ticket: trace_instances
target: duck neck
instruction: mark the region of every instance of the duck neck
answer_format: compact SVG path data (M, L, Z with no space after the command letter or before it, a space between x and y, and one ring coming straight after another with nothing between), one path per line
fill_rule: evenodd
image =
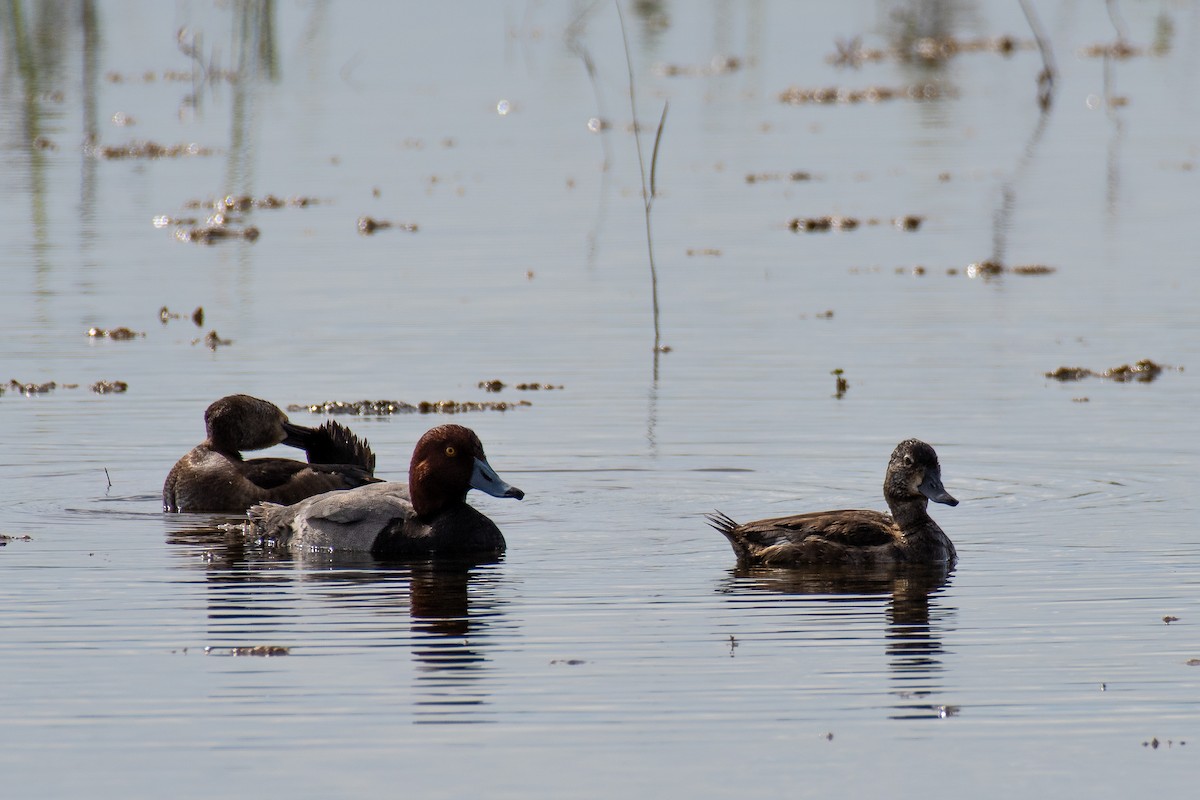
M931 517L927 514L928 499L922 496L898 501L889 501L889 507L893 518L901 530L906 533L918 529L926 523L931 522Z
M239 462L244 460L239 450L234 447L223 445L210 438L205 443L209 450L222 455L230 460Z
M466 503L466 489L459 493L437 482L435 476L428 474L428 469L418 466L410 469L408 490L413 508L419 518L427 522L452 508Z

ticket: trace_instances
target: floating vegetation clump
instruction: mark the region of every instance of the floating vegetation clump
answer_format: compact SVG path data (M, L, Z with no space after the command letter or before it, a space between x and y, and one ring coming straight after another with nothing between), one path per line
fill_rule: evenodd
M237 657L241 656L264 657L286 656L290 654L290 647L275 645L259 645L257 646L242 646L227 648L217 648L209 646L204 648L204 655L220 655Z
M419 228L416 223L406 222L393 222L385 220L380 220L367 216L358 217L357 224L357 228L360 234L367 235L371 235L380 230L395 229L407 232L417 232Z
M29 397L47 394L56 389L78 389L80 385L76 383L62 383L54 381L50 381L43 383L30 383L12 379L6 387L11 389L16 393ZM90 391L99 394L124 393L129 389L126 381L105 381L101 380L90 385ZM5 387L0 386L0 393L2 395Z
M423 414L455 414L476 411L505 411L519 407L525 407L533 405L528 401L523 400L514 402L494 401L471 401L461 402L446 400L444 401L423 401L418 404L418 411Z
M184 315L181 313L172 312L167 306L162 306L159 311L159 317L162 324L166 325L170 320L177 319L182 319ZM190 317L193 323L198 327L202 327L204 320L204 310L202 306L198 306L191 314Z
M107 82L115 84L132 83L140 83L149 84L161 81L167 83L190 83L196 80L198 74L191 70L166 70L159 72L148 70L140 74L124 73L110 71L105 74L104 78ZM214 70L207 70L204 76L210 81L221 80L232 84L237 82L238 74L235 70Z
M102 329L94 327L88 330L87 335L92 338L107 338L120 341L129 340L145 336L145 332L138 332L126 327L120 327L112 329Z
M175 227L174 236L178 241L213 244L224 241L240 240L253 242L260 236L260 229L247 223L243 215L255 209L279 209L287 207L303 208L321 203L318 198L306 196L296 196L286 199L270 194L258 198L248 195L234 195L230 194L216 199L200 200L189 200L184 207L190 209L210 211L202 223L199 217L175 217L163 214L154 216L152 223L157 228Z
M836 368L830 372L835 378L835 393L834 397L841 400L845 395L848 388L848 382L844 376L844 370L841 368Z
M438 401L422 401L415 405L401 401L389 400L380 401L358 401L354 402L332 401L309 404L292 404L287 407L288 412L307 411L312 413L347 414L366 416L385 416L395 414L417 413L426 414L453 414L477 411L505 411L519 407L532 406L529 401L502 402L486 401L471 401L461 402L448 400Z
M1045 373L1045 377L1062 382L1071 382L1090 377L1095 377L1112 380L1119 383L1134 382L1148 383L1155 380L1167 369L1182 371L1182 369L1160 364L1148 359L1144 359L1131 364L1126 364L1100 371L1096 371L1082 367L1060 367L1054 371Z
M751 184L762 182L779 181L785 180L795 182L809 181L813 179L812 173L805 171L794 171L789 173L748 173L745 178L746 183Z
M235 240L256 241L260 234L259 228L253 226L239 227L231 225L223 220L219 222L191 228L177 228L174 235L177 240L183 242L193 242L210 245L222 241Z
M655 67L655 72L661 76L670 77L704 77L729 74L739 70L743 64L742 59L736 56L714 56L708 65L693 66L662 64Z
M822 216L818 217L795 217L788 221L787 226L790 230L797 232L825 232L833 230L842 231L852 231L863 225L870 226L878 226L884 223L878 218L870 218L863 220L858 218L845 216ZM918 230L925 218L923 216L910 214L891 219L891 224L899 230L910 232Z
M1145 54L1146 50L1122 40L1118 40L1110 43L1098 43L1081 48L1078 53L1085 58L1112 58L1120 60L1141 56Z
M1029 276L1049 275L1055 272L1055 268L1038 264L1006 267L998 261L990 260L986 260L970 264L966 267L966 275L971 278L986 278L995 277L1005 273Z
M192 340L191 345L195 345L203 343L205 347L215 352L218 347L231 345L234 341L227 339L222 339L215 330L211 330L203 337Z
M213 155L214 150L196 143L186 143L171 145L163 145L152 141L137 140L123 145L94 145L89 150L96 158L107 160L176 158Z
M287 207L302 208L320 204L320 198L308 196L294 196L286 199L272 194L268 194L258 198L248 195L228 195L219 198L203 200L193 199L186 202L183 207L190 209L210 209L217 212L245 212L254 209L279 209Z
M816 104L827 105L842 104L874 103L900 99L922 102L942 99L955 96L952 89L936 83L924 83L895 88L879 86L870 87L863 89L849 89L842 87L809 88L799 87L790 87L779 94L779 100L784 103L793 105Z
M564 389L563 385L557 385L545 383L533 382L521 382L512 387L519 391L536 391L543 390L547 391ZM509 385L498 379L478 382L477 387L483 389L490 393L498 393Z
M58 383L54 381L38 384L27 382L23 382L13 378L8 385L16 392L27 396L31 396L49 393L58 387Z
M857 67L866 62L881 62L886 60L905 61L917 61L933 64L942 63L962 53L993 53L1008 57L1018 50L1035 48L1035 42L1019 40L1010 35L969 39L960 39L948 36L930 37L906 37L899 45L888 48L863 48L860 37L835 42L835 52L826 58L828 62L837 66Z
M292 404L287 407L288 412L308 411L312 413L319 413L335 415L385 416L403 413L413 413L417 411L417 407L406 402L394 400L362 400L352 402L336 401L308 404Z

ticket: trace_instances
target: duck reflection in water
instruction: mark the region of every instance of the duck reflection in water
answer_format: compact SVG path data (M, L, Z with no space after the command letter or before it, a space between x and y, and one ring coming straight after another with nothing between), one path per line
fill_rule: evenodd
M741 565L731 571L729 580L721 591L729 596L753 601L756 607L762 607L762 595L811 596L811 604L822 625L835 624L839 610L849 617L860 618L864 607L886 601L884 637L895 701L889 719L944 717L957 712L954 707L931 702L941 688L938 677L944 668L941 661L944 651L942 639L954 610L938 602L953 573L949 565L893 565L866 568L831 565L813 565L801 567L773 567L758 565Z
M486 679L497 626L503 627L503 604L497 597L503 574L497 567L499 557L384 562L366 553L311 553L257 546L236 533L212 527L171 528L166 541L177 546L182 566L205 569L208 589L208 644L215 649L262 645L284 645L301 654L310 646L353 648L399 647L408 650L415 663L412 706L417 722L466 723L486 721L486 710L491 701ZM318 635L311 629L314 596L327 608Z

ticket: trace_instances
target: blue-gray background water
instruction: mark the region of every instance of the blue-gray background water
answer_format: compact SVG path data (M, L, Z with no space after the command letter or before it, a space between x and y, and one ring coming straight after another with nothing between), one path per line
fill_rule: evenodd
M1187 2L1036 4L1057 71L1046 111L1037 102L1042 61L1018 2L632 3L623 5L646 171L664 103L670 104L658 152L651 217L664 353L656 358L642 193L620 21L612 3L63 2L9 4L0 37L1 380L58 386L32 395L10 384L0 402L0 642L0 770L11 797L281 795L325 798L401 790L416 797L730 796L735 793L811 796L1187 796L1200 773L1200 535L1197 531L1197 191L1200 186L1200 8ZM523 503L473 496L508 535L508 556L467 570L278 554L220 530L221 517L161 514L159 488L173 461L202 438L205 405L235 391L286 404L380 399L531 404L453 417L479 432L499 473L528 493ZM934 444L958 507L932 511L959 548L960 563L946 581L891 576L821 583L787 570L743 572L702 515L716 507L739 519L842 507L882 508L881 473L895 442L913 435ZM382 475L403 480L413 443L441 414L343 419L374 445ZM183 242L225 195L286 202L228 214L224 232L256 228L258 237ZM1045 378L1062 365L1101 371L1143 359L1167 366L1154 382ZM845 102L782 103L782 93L841 88ZM830 216L860 223L828 231L791 230L789 221ZM360 217L417 227L359 233ZM124 341L87 335L123 326L143 335ZM287 656L230 655L251 647L287 648ZM93 394L96 381L124 381L125 393ZM563 388L518 391L521 381Z

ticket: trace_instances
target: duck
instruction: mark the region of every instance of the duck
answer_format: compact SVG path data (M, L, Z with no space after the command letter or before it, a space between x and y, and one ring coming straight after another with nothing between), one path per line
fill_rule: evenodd
M953 543L927 512L929 501L956 507L959 502L944 489L938 457L933 447L917 439L908 439L898 444L889 460L884 481L884 497L891 514L870 510L834 510L739 523L719 511L706 515L709 524L728 539L741 565L794 566L826 565L869 566L912 564L953 566L958 556Z
M333 490L347 490L380 480L374 477L375 457L367 442L333 420L315 428L293 424L279 407L266 400L243 394L225 396L209 405L204 413L206 438L176 462L163 485L163 511L168 512L225 512L243 514L253 504L266 501L293 503L313 495ZM243 459L241 452L263 449L280 444L305 450L308 462L282 458Z
M473 488L495 497L523 499L525 492L505 482L489 464L479 437L470 429L453 423L430 428L417 442L410 463L408 482L384 482L361 486L348 491L321 494L290 505L267 502L254 505L247 512L246 532L263 540L298 551L371 553L375 557L409 559L415 558L497 556L506 550L506 539L493 521L466 502L467 492Z

